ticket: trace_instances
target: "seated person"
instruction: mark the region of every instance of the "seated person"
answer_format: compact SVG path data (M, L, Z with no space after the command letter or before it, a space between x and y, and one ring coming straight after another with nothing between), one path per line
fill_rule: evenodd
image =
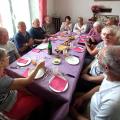
M118 25L118 21L116 20L114 19L116 18L111 18L113 17L109 18L108 18L105 23L105 25L109 26L112 25Z
M96 45L97 44L102 41L101 36L101 32L102 26L101 22L97 21L93 24L93 27L88 34L90 37L92 43Z
M14 43L9 40L8 31L4 28L0 27L0 48L2 48L6 49L7 52L10 57L9 60L10 63L14 62L14 61L20 57L20 56L15 45L14 44Z
M78 21L77 19L78 22L74 25L73 32L77 33L79 35L85 33L86 33L87 27L87 26L88 25L84 24L83 19L82 17L78 17Z
M119 112L120 110L120 94L118 94L120 91L120 78L119 80L120 68L119 70L120 66L120 46L110 46L101 50L98 57L99 64L105 75L105 77L100 87L98 86L82 96L77 98L74 103L74 107L71 111L71 112L77 120L89 120L86 117L78 113L74 108L80 109L80 108L85 102L90 100L91 98L90 107L90 119L93 120L119 120L120 118ZM92 99L91 97L92 95Z
M26 53L32 49L34 44L34 42L32 38L28 32L26 31L26 27L25 23L21 21L21 22L18 23L18 34L17 32L14 38L14 42L21 56L22 55Z
M82 79L79 80L78 89L81 91L87 91L98 84L100 84L102 82L103 78L104 78L102 73L103 73L99 66L98 61L96 56L92 63L85 68L82 73L81 76ZM102 48L107 47L113 45L120 45L120 41L119 40L120 36L119 32L120 34L120 30L117 26L113 27L107 26L106 27L102 29L102 33L101 34L103 41L104 42L99 43L96 47L97 51L99 52Z
M42 27L48 36L55 33L55 27L53 23L52 22L52 18L50 16L46 16L44 22L43 26Z
M108 45L118 44L119 39L118 41L119 37L118 38L119 27L113 25L111 26L107 26L102 29L101 37L102 37L103 42L100 42L94 49L90 48L89 43L88 45L86 41L85 43L85 47L86 45L87 51L88 51L90 55L95 56L97 53L98 55L99 50L104 47Z
M22 120L31 113L34 109L39 108L41 107L42 103L42 99L29 93L29 95L27 91L25 93L25 91L24 87L33 82L34 78L39 70L40 68L44 67L44 62L39 63L35 68L33 72L26 78L11 78L11 77L6 75L5 73L5 69L9 64L9 57L6 50L2 48L0 48L0 112L2 112L8 117L15 120Z
M71 18L70 16L66 16L65 18L65 22L62 22L62 24L60 28L60 31L72 31L72 27Z
M40 26L40 24L39 19L35 19L34 21L33 19L32 26L32 27L29 32L30 36L34 39L34 43L37 44L41 43L46 40L45 37L46 37L46 33Z

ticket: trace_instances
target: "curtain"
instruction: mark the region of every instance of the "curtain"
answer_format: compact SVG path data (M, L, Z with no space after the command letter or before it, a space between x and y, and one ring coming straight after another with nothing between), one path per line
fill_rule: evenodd
M40 23L41 27L42 26L44 17L47 15L47 0L39 0L39 9Z

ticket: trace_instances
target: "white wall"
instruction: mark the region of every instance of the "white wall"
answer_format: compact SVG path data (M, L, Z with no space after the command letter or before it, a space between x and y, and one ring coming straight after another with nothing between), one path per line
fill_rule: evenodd
M53 16L55 12L55 4L54 0L47 0L47 14L51 16Z
M92 16L91 7L94 4L98 4L99 6L99 4L109 8L112 8L112 12L110 13L104 13L107 14L116 15L120 15L120 1L104 1L100 2L96 1L96 2L93 0L54 0L54 10L56 11L52 12L54 11L51 12L54 13L56 13L58 17L59 15L62 19L63 20L66 15L70 15L72 17L72 21L75 22L77 17L80 16L81 16L86 20ZM47 0L50 1L52 0ZM48 6L50 7L49 4Z

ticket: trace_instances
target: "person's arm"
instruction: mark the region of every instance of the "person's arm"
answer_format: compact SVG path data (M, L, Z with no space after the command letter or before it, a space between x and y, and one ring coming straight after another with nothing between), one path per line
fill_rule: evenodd
M91 49L89 45L88 45L86 41L85 44L86 48L90 55L95 56L98 52L98 48L96 47L93 49Z
M97 83L101 83L104 78L104 75L102 74L98 76L93 76L86 74L82 74L81 78L83 78L85 80Z
M15 37L15 44L18 50L18 51L22 52L28 48L28 44L27 43L23 43L21 36L18 34L16 34Z
M70 23L69 28L70 31L72 31L72 23Z
M83 103L84 102L89 101L94 93L98 91L100 86L97 86L95 87L88 92L86 93L82 96L78 97L75 101L73 106L77 108L79 108Z
M60 31L64 31L65 27L65 23L63 21L60 28Z
M91 68L92 61L82 72L82 74L87 74L89 69Z
M87 25L85 24L84 23L81 29L81 33L86 33L87 29Z
M74 26L73 31L74 32L78 34L80 33L79 28L77 26L77 22Z
M45 63L43 62L42 62L38 64L33 72L26 78L15 78L10 87L10 89L18 89L23 88L27 85L31 83L34 79L36 75L40 68L43 68Z

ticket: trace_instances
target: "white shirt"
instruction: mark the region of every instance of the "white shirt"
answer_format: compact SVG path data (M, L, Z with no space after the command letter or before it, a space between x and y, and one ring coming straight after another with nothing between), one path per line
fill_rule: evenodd
M66 23L64 22L62 22L62 24L60 28L60 31L72 31L72 23L70 23L70 24L66 26Z
M85 24L84 24L80 27L78 23L77 22L74 26L73 31L74 32L78 34L85 33L87 29L87 25Z
M99 91L94 94L91 100L90 111L91 120L120 120L120 81L109 81L106 79L108 77L105 77L105 79L104 79L100 88Z

